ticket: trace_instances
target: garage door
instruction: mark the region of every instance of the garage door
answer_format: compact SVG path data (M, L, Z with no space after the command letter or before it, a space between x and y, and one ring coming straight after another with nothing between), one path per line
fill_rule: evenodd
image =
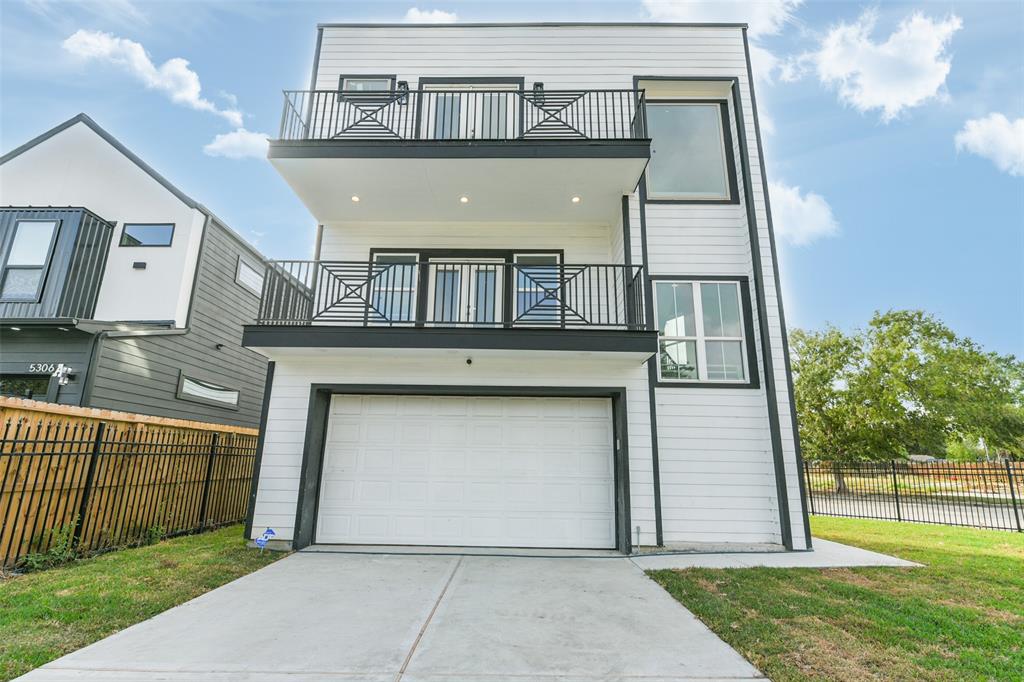
M615 546L614 496L611 400L581 398L386 396L336 396L332 400L318 509L316 541L322 543L585 548L611 548Z

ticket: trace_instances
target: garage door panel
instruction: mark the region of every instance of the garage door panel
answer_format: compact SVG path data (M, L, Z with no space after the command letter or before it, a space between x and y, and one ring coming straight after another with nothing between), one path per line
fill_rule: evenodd
M317 541L331 543L565 547L614 547L614 486L610 400L602 399L422 397L418 396L335 396L332 406L318 514Z

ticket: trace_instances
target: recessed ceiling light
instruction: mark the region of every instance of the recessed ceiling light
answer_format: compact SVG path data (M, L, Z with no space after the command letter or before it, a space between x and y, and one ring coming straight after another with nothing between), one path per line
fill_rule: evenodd
M459 200L459 202L464 204L469 203L469 199L468 196L461 196Z
M572 203L577 204L581 202L581 197L579 196L574 196L570 199Z
M13 326L9 328L13 331L21 331L21 328L19 327Z
M355 203L357 203L360 201L360 197L356 195L354 195L351 197L351 201Z
M58 327L58 330L65 332L69 331L69 329L65 327Z

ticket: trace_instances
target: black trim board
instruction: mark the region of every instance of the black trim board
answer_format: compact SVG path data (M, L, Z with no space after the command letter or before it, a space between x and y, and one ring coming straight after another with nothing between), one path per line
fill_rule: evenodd
M495 140L336 140L314 139L310 140L270 140L268 154L268 159L307 158L563 158L625 158L650 159L650 139L581 140L539 139Z
M323 35L323 26L317 26L317 36L313 58L310 81L309 90L312 91L316 90L316 83L319 66Z
M612 403L616 538L616 549L627 554L632 551L629 473L628 426L626 391L625 387L601 387L491 386L356 384L311 384L293 535L293 549L302 549L315 541L329 411L332 396L340 394L362 395L479 396L548 397L583 397L610 398Z
M256 451L250 489L244 532L244 536L247 541L251 537L263 454L267 428L269 408L276 364L274 361L268 361L264 389Z
M657 367L653 364L660 361L657 346L657 329L655 321L653 303L653 285L649 272L649 258L646 222L646 195L645 170L638 187L639 213L640 221L642 260L645 275L643 279L644 293L647 304L645 308L645 321L648 328L653 330L656 337L656 347L654 355L647 360L648 380L648 395L651 432L652 462L652 480L656 529L656 543L659 547L664 545L662 504L661 500L660 467L658 439L657 405L655 391L655 386L657 379Z
M734 282L740 285L740 301L743 320L744 341L747 349L747 372L748 380L744 382L677 381L666 381L659 378L656 385L663 388L722 388L755 389L760 387L759 373L756 356L756 347L754 338L752 306L750 295L750 279L746 276L733 276L681 274L679 275L664 275L650 276L651 282L666 281L710 282ZM656 301L652 300L651 307L656 307ZM660 346L658 362L660 363Z
M773 272L782 338L782 346L792 427L798 481L800 490L803 524L807 549L812 549L812 539L807 506L807 494L803 475L803 462L795 398L787 327L785 317L775 237L767 178L765 170L762 140L759 122L747 31L744 27L743 37L747 74L755 132L757 153L761 164L761 177L770 247L773 265Z
M391 327L246 325L243 330L242 346L253 348L289 347L294 348L400 348L490 350L614 352L649 353L654 354L657 350L657 333L653 331L632 331L593 329L491 328Z
M737 125L738 141L740 149L742 173L756 297L763 366L765 374L764 381L780 518L780 530L784 546L789 550L793 549L792 531L789 511L788 488L786 484L785 465L778 405L776 384L764 285L759 233L752 189L753 185L745 130L745 126ZM739 80L736 76L733 80L732 91L737 122L744 120L739 88Z

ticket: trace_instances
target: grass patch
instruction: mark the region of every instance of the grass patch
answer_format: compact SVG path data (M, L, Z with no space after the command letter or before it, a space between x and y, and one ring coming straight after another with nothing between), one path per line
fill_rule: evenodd
M247 548L239 526L231 526L207 533L167 540L150 546L114 552L44 571L0 579L0 679L10 679L134 624L264 566L283 556L279 553L258 551Z
M1017 533L855 519L812 517L814 536L885 553L927 565L923 568L791 569L699 569L651 571L650 575L713 630L773 680L958 680L963 679L1024 680L1024 535Z

